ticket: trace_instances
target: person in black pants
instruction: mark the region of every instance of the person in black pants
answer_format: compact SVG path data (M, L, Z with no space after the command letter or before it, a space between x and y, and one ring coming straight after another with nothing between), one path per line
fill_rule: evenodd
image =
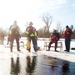
M14 24L10 26L9 32L10 34L10 49L12 53L14 39L16 40L17 46L17 50L20 51L19 46L19 40L21 37L20 33L20 29L18 25L17 26L17 21L14 21Z
M49 43L48 50L46 51L50 51L51 46L54 42L55 43L55 52L59 52L56 50L57 49L57 45L60 38L60 35L58 31L56 30L54 30L51 36L51 39Z
M37 43L37 39L38 35L35 28L34 29L33 24L34 23L30 22L28 27L26 29L26 34L28 38L31 38L29 39L31 43L32 40L34 51L36 52L41 48L39 47L38 47ZM31 47L30 46L30 48L31 48ZM30 49L29 50L30 52Z
M65 51L69 52L70 50L70 48L71 36L73 33L71 29L70 29L68 25L67 24L66 29L64 33L65 41L65 46L66 50Z

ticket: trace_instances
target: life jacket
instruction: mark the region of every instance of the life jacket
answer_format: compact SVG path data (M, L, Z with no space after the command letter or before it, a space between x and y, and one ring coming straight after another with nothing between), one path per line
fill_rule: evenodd
M56 34L52 34L51 37L51 42L55 43L56 42L60 39L60 34L58 33L54 33Z
M32 37L37 35L36 30L34 27L29 27L31 26L27 27L26 32L27 35Z
M51 42L54 42L52 43L56 42L56 37L57 36L53 35L51 37Z
M35 30L35 28L33 27L29 27L28 31L30 35L31 34L34 34Z
M16 25L12 25L10 28L10 34L14 35L19 34L20 34L20 30L18 26Z
M67 28L65 31L64 36L67 37L71 37L72 32L70 28Z

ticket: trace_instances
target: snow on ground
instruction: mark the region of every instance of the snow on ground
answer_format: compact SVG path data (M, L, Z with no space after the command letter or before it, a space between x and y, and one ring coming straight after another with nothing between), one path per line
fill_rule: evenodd
M22 56L20 57L24 56L29 55L41 55L41 54L54 57L59 58L65 60L72 61L70 62L75 62L75 50L71 50L70 48L70 52L66 52L64 51L65 49L64 40L59 40L62 41L63 47L64 48L60 51L59 47L57 50L60 52L55 52L53 47L52 49L51 47L51 51L46 51L46 49L44 47L44 41L47 41L49 40L43 40L43 41L39 40L38 41L38 45L41 49L41 51L38 51L37 54L33 53L34 52L32 44L31 47L31 52L30 53L26 50L25 45L24 47L22 46L20 47L21 51L22 52L17 52L16 47L13 48L13 52L10 52L10 50L9 46L8 46L4 44L5 45L0 45L0 59L12 57ZM75 41L71 41L71 48L74 47L75 47ZM26 44L26 40L24 40L24 45Z

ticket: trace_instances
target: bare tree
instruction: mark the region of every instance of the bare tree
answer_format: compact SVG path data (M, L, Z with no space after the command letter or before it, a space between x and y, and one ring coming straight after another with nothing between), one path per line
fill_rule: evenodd
M58 21L56 27L56 28L58 31L59 32L63 31L62 30L62 29L60 21Z
M47 36L49 36L48 33L49 35L49 30L52 23L52 16L51 16L48 14L44 14L42 17L43 21L45 24L44 30L47 34Z
M28 27L29 23L29 21L27 21L25 25L26 29Z
M40 28L38 31L38 36L44 38L44 32L43 28Z

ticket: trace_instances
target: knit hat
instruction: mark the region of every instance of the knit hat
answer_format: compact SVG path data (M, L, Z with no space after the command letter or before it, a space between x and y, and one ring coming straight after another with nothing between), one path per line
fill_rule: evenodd
M68 24L66 27L67 28L69 28Z
M33 25L32 21L31 23L30 21L29 25Z

